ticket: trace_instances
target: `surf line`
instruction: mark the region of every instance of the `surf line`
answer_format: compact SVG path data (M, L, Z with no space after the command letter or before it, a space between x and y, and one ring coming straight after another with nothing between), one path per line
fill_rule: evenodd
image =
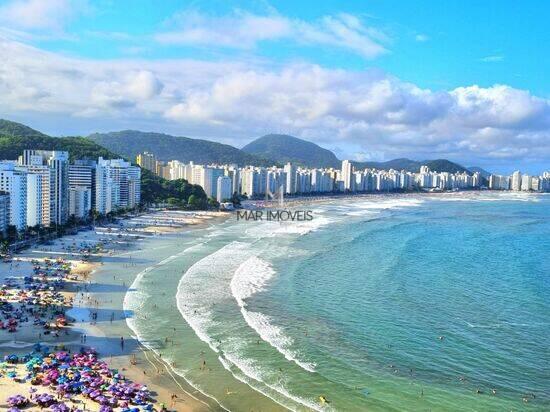
M210 408L210 406L204 401L198 398L183 388L171 371L172 367L164 361L160 359L159 363L161 363L177 386L186 394L195 400L201 403ZM156 364L152 362L147 354L147 350L154 352L154 350L141 343L137 337L135 337L141 347L142 351L145 357L150 364L158 371L159 370ZM230 412L230 410L221 405L219 401L215 398L203 392L196 388L184 377L178 374L182 378L191 386L199 392L205 396L214 400L224 411Z

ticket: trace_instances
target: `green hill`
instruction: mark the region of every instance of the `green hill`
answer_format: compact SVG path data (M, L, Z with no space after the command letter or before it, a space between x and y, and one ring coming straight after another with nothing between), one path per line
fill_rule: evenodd
M289 162L295 163L299 165L312 168L329 167L340 167L341 163L335 155L329 150L323 148L314 143L288 135L270 134L259 138L253 141L242 148L244 152L259 156L283 164Z
M418 171L420 167L419 162L405 158L399 158L384 162L353 162L355 167L360 169L365 168L373 168L377 169L386 170L392 169L397 170Z
M93 142L82 137L51 137L24 125L6 120L0 119L0 159L16 160L23 152L26 149L61 150L69 152L71 159L87 158L96 159L100 156L106 158L118 158L120 156Z
M159 133L125 130L125 131L105 133L97 133L90 135L88 139L124 156L133 159L140 153L146 151L154 153L158 159L165 161L174 160L185 162L192 161L199 164L208 164L212 163L225 164L235 163L242 166L246 165L271 166L272 162L254 155L248 154L232 146L211 141L175 136Z
M420 161L411 160L406 158L400 158L384 162L354 162L355 168L372 168L384 170L394 169L399 171L404 170L411 172L419 172L421 166L424 165L429 167L431 171L452 173L461 172L459 173L465 172L472 175L472 172L464 167L458 164L445 159L428 160Z
M108 159L124 157L84 137L52 137L21 124L0 119L0 159L15 160L22 154L25 149L59 150L68 151L71 160L87 158L96 160L99 156ZM206 206L206 195L200 186L190 184L184 180L167 181L142 168L142 199L143 203L158 202L168 202L178 205L186 205L192 194L196 202L193 207L202 208Z

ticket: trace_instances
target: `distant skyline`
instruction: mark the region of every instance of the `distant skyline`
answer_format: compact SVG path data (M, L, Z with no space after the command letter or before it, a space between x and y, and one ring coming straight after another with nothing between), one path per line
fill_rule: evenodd
M518 168L534 174L550 168L550 46L547 41L550 3L535 1L420 1L326 2L256 1L222 2L216 1L0 0L0 117L18 121L52 135L86 135L93 132L134 129L209 139L242 147L256 137L270 133L284 133L307 139L334 151L339 158L382 161L404 156L416 160L444 158L469 166L478 166L504 174Z

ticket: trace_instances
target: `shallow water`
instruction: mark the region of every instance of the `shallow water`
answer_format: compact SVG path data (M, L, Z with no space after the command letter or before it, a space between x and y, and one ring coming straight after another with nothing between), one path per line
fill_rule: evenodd
M314 210L314 220L305 223L243 222L232 219L204 230L150 240L142 255L143 266L124 302L129 325L144 343L161 354L177 373L230 410L456 410L504 410L530 408L537 410L550 408L550 360L548 343L550 336L550 217L550 196L525 194L460 193L440 195L374 196L337 199L307 207ZM320 395L331 402L322 404Z

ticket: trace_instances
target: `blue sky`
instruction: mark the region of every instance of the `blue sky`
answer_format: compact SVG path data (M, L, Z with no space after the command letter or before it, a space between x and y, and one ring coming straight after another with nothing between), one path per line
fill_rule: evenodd
M144 48L133 53L148 58L176 58L187 57L216 59L224 48L184 47L157 47L145 38L170 27L170 19L178 13L195 11L213 16L223 16L238 10L265 15L274 10L281 15L306 21L315 21L325 16L346 13L364 18L366 22L386 34L388 52L373 61L340 50L324 50L320 47L290 45L284 41L266 41L259 44L254 54L280 62L299 59L315 62L327 67L360 70L370 67L381 68L403 79L428 88L450 88L473 84L485 86L501 83L528 90L537 95L546 97L550 96L550 82L544 80L550 71L550 43L548 39L548 19L550 15L550 3L539 1L528 2L508 1L345 1L312 1L234 2L212 1L138 1L121 0L92 2L87 10L67 25L67 32L81 36L80 41L66 40L36 42L46 49L65 52L93 58L114 58L130 53L126 50L134 46ZM128 34L132 38L101 38L98 32Z
M0 90L7 98L0 105L0 115L57 134L79 134L125 128L139 128L213 139L241 146L257 136L274 131L295 134L334 150L342 157L383 160L395 157L428 158L444 157L505 172L518 167L535 172L550 167L550 82L545 80L550 68L548 29L550 3L539 1L522 2L502 1L291 1L172 1L0 0L0 41L8 64L0 74Z

